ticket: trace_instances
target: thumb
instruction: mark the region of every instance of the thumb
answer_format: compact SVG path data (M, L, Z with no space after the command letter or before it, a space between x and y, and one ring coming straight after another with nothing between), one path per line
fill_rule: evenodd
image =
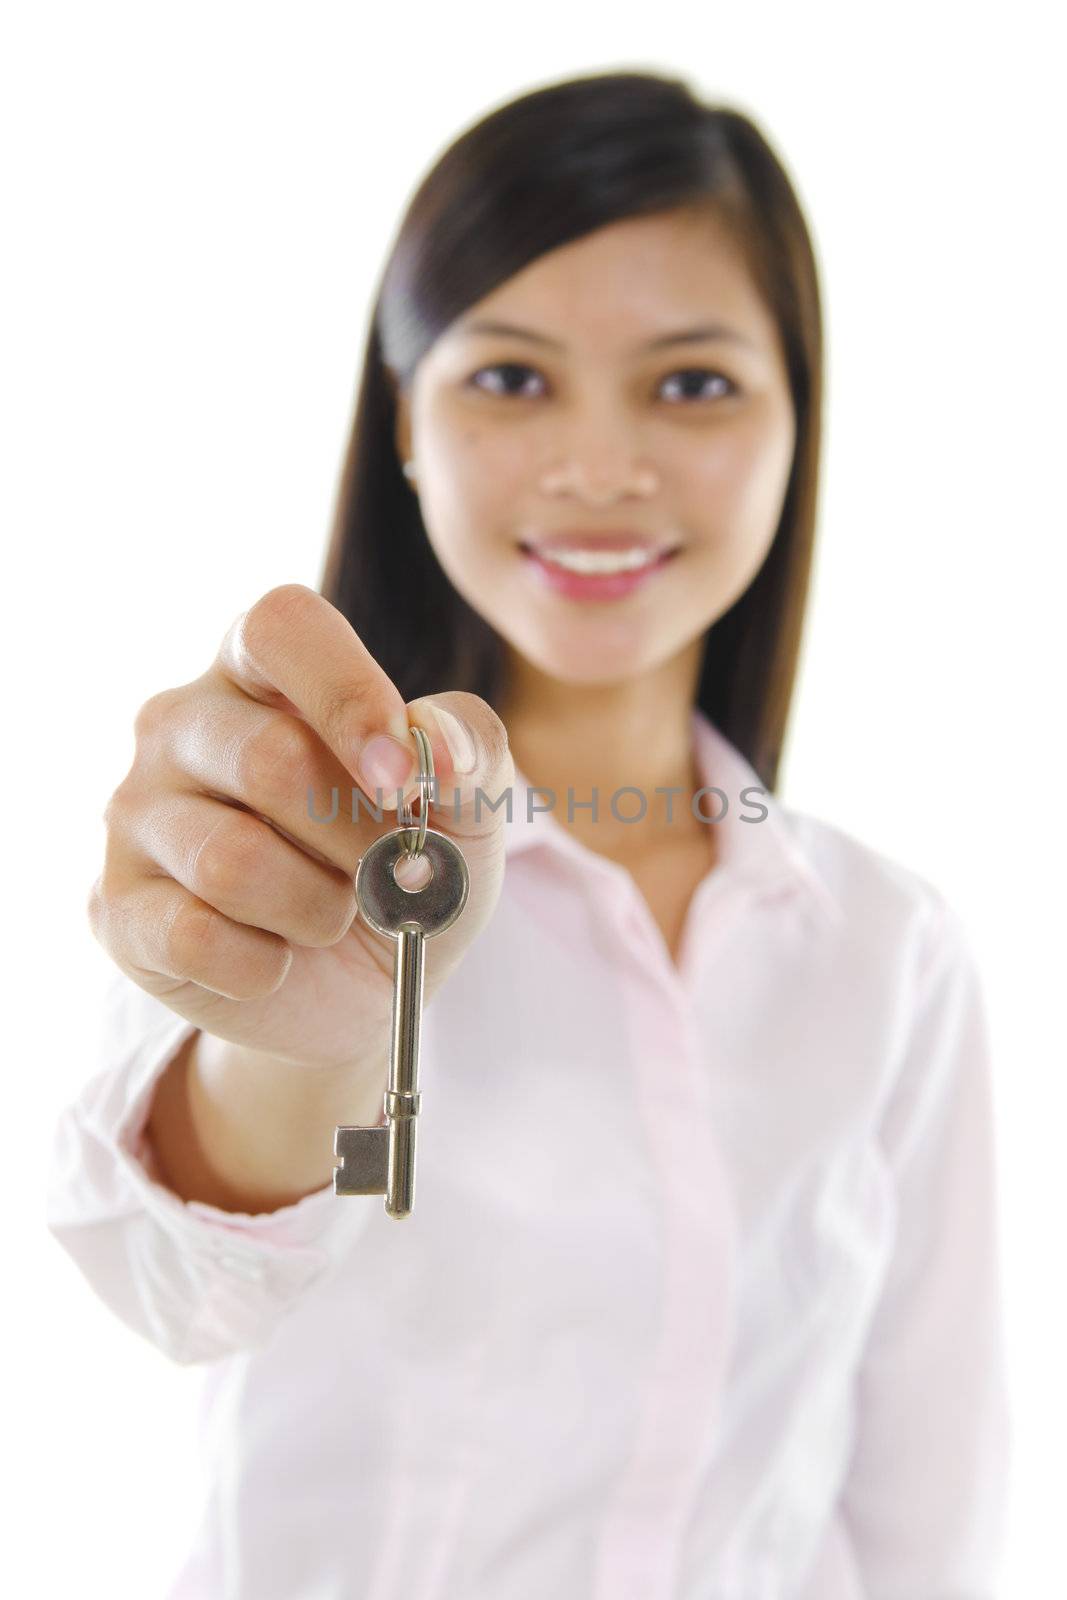
M431 791L430 825L456 837L457 841L497 839L513 806L514 767L505 724L482 698L467 691L449 691L418 698L407 703L409 723L422 729L431 743L436 783ZM403 796L409 805L420 793L417 764Z

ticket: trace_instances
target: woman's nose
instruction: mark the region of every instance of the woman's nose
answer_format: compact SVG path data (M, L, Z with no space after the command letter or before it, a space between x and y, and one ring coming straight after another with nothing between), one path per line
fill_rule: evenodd
M636 495L646 497L654 493L658 485L658 478L652 466L625 459L615 464L601 462L596 465L571 454L567 460L553 464L542 473L540 488L548 495L573 494L590 504L604 505Z

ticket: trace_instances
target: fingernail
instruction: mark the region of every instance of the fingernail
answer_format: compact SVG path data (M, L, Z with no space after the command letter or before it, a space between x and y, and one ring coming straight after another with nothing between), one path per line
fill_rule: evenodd
M472 736L464 723L452 713L438 706L431 707L451 756L455 772L460 774L472 772L476 765L477 758L476 747Z
M414 746L406 747L389 735L381 734L374 736L363 745L358 758L358 774L366 786L372 791L378 788L389 791L403 786L411 770L415 759Z

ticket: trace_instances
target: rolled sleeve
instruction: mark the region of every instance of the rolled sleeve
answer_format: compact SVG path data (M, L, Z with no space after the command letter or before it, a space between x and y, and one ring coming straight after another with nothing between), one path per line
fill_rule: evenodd
M1010 1430L1000 1302L999 1232L989 1034L980 977L964 929L954 911L939 899L932 908L910 1031L882 1118L881 1138L894 1178L897 1213L894 1249L857 1378L857 1434L841 1507L869 1600L931 1600L935 1596L993 1600L997 1590L1008 1485Z
M46 1202L46 1224L99 1296L120 1319L179 1364L208 1361L264 1342L278 1321L311 1286L341 1265L368 1224L373 1203L337 1197L330 1185L276 1211L252 1214L226 1211L201 1201L184 1201L160 1180L144 1131L157 1081L196 1028L121 974L107 994L100 1057L108 1063L61 1114L55 1131Z

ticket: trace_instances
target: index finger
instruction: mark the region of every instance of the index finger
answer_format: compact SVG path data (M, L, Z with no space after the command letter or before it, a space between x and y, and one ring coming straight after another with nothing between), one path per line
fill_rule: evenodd
M235 620L227 632L216 657L216 666L252 699L290 711L304 719L374 800L376 785L386 792L405 785L416 760L406 705L398 690L339 610L311 588L294 582L271 589ZM368 777L359 771L359 759L369 741L383 735L388 742L374 753L397 752L391 773L383 769L368 789Z

